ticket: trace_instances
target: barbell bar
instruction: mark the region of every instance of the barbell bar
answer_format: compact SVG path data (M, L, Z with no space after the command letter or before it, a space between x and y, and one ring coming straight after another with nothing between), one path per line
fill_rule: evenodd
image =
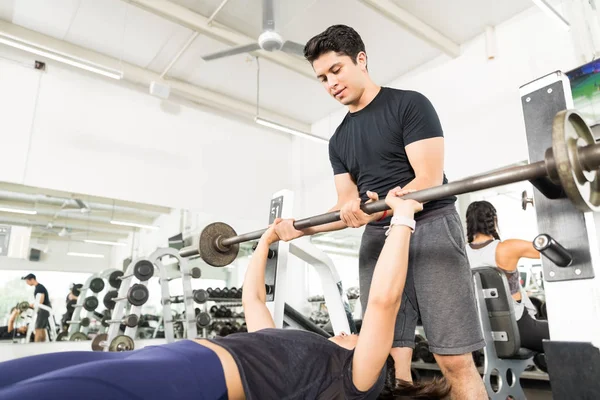
M496 171L471 177L430 188L413 192L404 196L405 199L412 199L423 203L452 196L493 188L523 181L530 181L548 177L553 185L562 187L562 191L581 212L600 211L600 176L597 171L600 166L600 144L596 144L590 129L580 115L571 110L563 110L556 115L553 122L552 139L552 147L546 150L544 160L520 166L507 167ZM200 255L207 264L217 267L229 265L238 255L240 243L259 239L267 229L259 230L239 235L227 224L216 222L206 226L201 233L197 246L192 246L181 249L179 253L183 258ZM294 221L294 229L301 230L316 226L340 221L340 211L334 211ZM390 210L384 200L361 204L361 210L367 214Z

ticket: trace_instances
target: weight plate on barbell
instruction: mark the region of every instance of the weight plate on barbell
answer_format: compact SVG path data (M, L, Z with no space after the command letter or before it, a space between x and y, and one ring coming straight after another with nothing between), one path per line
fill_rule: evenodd
M125 317L124 322L126 326L130 327L134 328L133 327L137 326L137 325L139 321L139 317L135 314L129 314L129 315Z
M153 263L148 260L141 260L136 263L133 273L135 277L142 281L147 281L153 276L154 272L154 267Z
M99 293L104 289L105 285L105 284L103 279L98 277L99 278L96 278L92 279L89 285L90 290L95 293Z
M122 281L121 279L118 279L124 275L125 274L121 271L113 271L109 276L108 281L110 286L117 289L120 288Z
M105 294L103 301L104 306L108 309L110 310L114 309L116 303L113 299L118 297L118 291L116 290L111 290Z
M89 340L88 336L85 334L81 332L76 332L70 336L69 340L72 341L84 341Z
M200 304L204 304L209 298L209 296L205 289L198 289L193 292L193 298L196 303Z
M90 296L85 299L83 307L86 311L93 311L98 307L99 303L98 299L94 296Z
M239 250L239 244L235 244L225 248L219 248L217 245L217 240L233 237L237 235L234 229L230 226L221 222L217 222L207 225L201 232L199 240L199 250L201 258L208 264L215 267L223 267L229 265L237 258Z
M114 338L111 342L109 348L110 351L118 351L116 352L129 351L134 350L134 341L129 336L123 335L119 335Z
M68 341L68 332L62 331L64 332L60 332L57 336L56 341Z
M109 336L105 333L101 333L103 334L99 334L93 339L92 344L92 350L95 351L102 351L105 349L104 348L101 344L101 342L105 342Z
M84 327L88 327L90 324L90 319L86 317L80 320L79 324Z
M199 267L195 267L191 269L190 274L191 278L196 279L200 278L201 276L201 270Z
M588 145L595 144L595 140L586 122L577 114L572 111L566 110L558 113L553 122L552 145L552 152L555 162L557 175L565 192L575 207L584 212L593 211L600 211L600 178L597 171L585 171L579 159L579 149Z

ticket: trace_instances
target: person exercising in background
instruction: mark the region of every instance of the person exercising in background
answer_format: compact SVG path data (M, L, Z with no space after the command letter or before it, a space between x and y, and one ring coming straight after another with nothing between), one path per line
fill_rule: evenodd
M67 311L62 315L61 323L62 331L68 331L69 325L67 322L71 320L74 312L74 307L68 308L69 302L76 301L78 300L78 296L74 292L79 292L83 286L82 284L72 284L69 292L66 298Z
M437 113L429 100L419 92L382 87L373 82L369 74L365 46L359 34L353 28L343 25L334 25L309 40L304 49L304 54L328 94L347 107L348 112L329 142L329 157L333 172L338 201L329 211L340 210L341 221L299 231L293 228L293 220L282 221L281 239L287 241L306 235L366 225L359 253L359 277L361 305L366 312L374 268L385 241L386 226L390 225L390 215L386 212L368 215L361 211L360 205L366 201L378 201L378 196L397 186L407 189L420 190L448 183L444 171L444 135ZM452 397L463 399L488 399L485 388L473 361L471 352L485 347L475 302L471 273L465 251L464 233L455 205L456 198L452 196L427 203L417 217L418 226L411 240L410 260L406 285L398 315L391 354L395 361L396 377L411 382L410 366L417 322L420 316L432 352L452 388Z
M42 342L46 340L46 330L49 324L49 319L50 315L49 311L39 308L37 314L35 325L35 342ZM40 295L39 303L51 308L51 305L48 292L44 285L40 284L37 280L34 274L31 273L21 278L30 286L35 286L34 295L34 299L39 293ZM35 308L35 303L30 303L31 308Z
M24 325L15 329L14 325L15 325L16 320L20 315L19 311L15 306L11 311L11 312L7 326L0 326L0 339L11 339L15 337L20 337L26 335L28 327L27 325Z
M519 272L517 266L520 258L540 259L540 254L533 246L532 242L518 239L509 239L501 241L498 232L498 223L497 212L494 206L486 201L476 201L469 205L466 212L468 245L467 252L472 268L486 266L497 267L504 271L508 281L511 294L515 302L514 308L521 341L521 346L539 352L544 352L543 345L543 339L549 339L549 327L547 321L534 319L537 311L519 282Z

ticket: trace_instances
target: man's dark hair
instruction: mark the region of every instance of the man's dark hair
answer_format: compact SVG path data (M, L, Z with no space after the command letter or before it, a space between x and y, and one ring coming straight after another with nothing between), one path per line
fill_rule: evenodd
M22 276L22 280L29 280L34 279L34 280L36 279L36 275L32 274L34 273L29 273L29 274L23 277Z
M311 64L323 54L333 51L339 55L346 55L350 57L355 65L357 57L360 52L365 52L365 46L359 34L351 27L344 25L332 25L323 32L310 39L306 44L304 50L304 56Z

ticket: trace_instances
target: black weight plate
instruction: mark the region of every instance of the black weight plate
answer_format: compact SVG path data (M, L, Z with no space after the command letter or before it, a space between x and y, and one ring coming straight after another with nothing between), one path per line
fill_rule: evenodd
M124 275L125 274L121 271L115 271L110 274L108 279L109 283L110 286L117 289L121 287L122 279L118 279Z
M207 327L209 324L210 326L211 318L209 314L205 312L200 312L196 318L197 325L202 328Z
M98 298L94 296L89 296L91 297L87 297L84 302L84 309L87 311L93 311L98 307L99 303Z
M134 284L129 290L127 296L129 303L135 306L140 306L146 303L149 297L149 290L145 285L141 284Z
M197 279L201 277L201 269L198 267L193 267L190 272L190 276L195 279Z
M80 320L79 324L84 327L88 327L90 324L90 319L86 317Z
M217 248L217 240L220 240L232 237L237 235L233 228L224 223L216 222L206 226L201 233L199 241L199 250L201 258L208 264L215 267L223 267L232 263L237 258L239 250L239 243L224 249Z
M105 294L103 301L103 303L106 308L110 310L114 309L115 305L115 301L113 299L117 298L118 294L117 290L111 290Z
M153 276L154 272L154 265L150 261L146 260L139 260L134 267L134 276L141 281L147 281Z
M104 281L103 279L98 277L91 280L89 287L92 292L95 293L99 293L104 289L105 285Z
M137 315L135 314L129 314L124 320L125 325L129 327L133 327L137 326L139 319Z
M56 341L68 341L68 332L62 331L64 332L60 332L57 336Z
M104 315L101 319L101 325L104 327L108 327L111 325L106 321L110 320L110 316L106 315Z
M199 290L195 290L193 294L194 301L199 304L203 304L207 301L209 297L207 292L206 291L202 289L197 289Z
M22 302L18 303L17 308L18 308L20 312L26 312L29 308L30 304L29 303L25 301L26 302Z

